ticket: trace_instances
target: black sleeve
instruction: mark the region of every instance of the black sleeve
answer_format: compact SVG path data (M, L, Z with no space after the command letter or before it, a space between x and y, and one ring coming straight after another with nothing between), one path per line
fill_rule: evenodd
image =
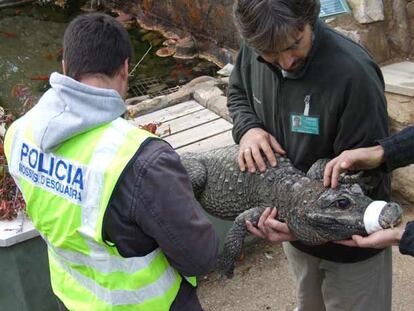
M381 146L383 147L384 151L385 164L388 171L414 163L414 126L411 126L392 136L378 141Z
M156 241L174 267L184 276L202 275L213 269L218 251L218 238L211 224L203 214L201 207L194 197L191 185L186 172L180 161L178 154L168 145L164 144L163 148L154 156L148 159L137 180L134 196L136 200L134 207L133 214L139 227Z
M233 69L229 80L228 99L227 104L230 116L233 121L233 128L232 132L234 141L238 144L242 136L251 128L264 128L264 126L254 111L248 99L246 92L246 86L243 80L243 74L246 75L246 67L243 63L244 52L246 48L243 42L237 57L236 63Z
M407 223L406 228L405 226L405 231L400 242L399 247L400 251L402 254L414 256L414 221Z
M345 90L342 114L337 125L337 135L334 142L334 152L335 156L339 155L343 150L371 146L375 145L376 141L388 136L388 118L385 95L384 94L384 85L382 75L378 67L372 63L366 63L358 67L353 66L349 69L355 71L349 76ZM374 199L389 200L389 176L380 167L379 169L362 172L373 188L367 195Z

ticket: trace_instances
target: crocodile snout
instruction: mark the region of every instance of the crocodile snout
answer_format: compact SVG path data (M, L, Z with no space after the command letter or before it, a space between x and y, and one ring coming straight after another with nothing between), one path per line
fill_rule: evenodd
M383 201L373 201L366 209L364 215L364 221L366 232L370 234L376 231L383 229L391 228L397 226L401 222L402 214L402 210L399 204L392 202L388 203Z
M380 213L378 221L380 225L383 229L392 228L396 226L401 223L402 217L402 209L399 204L392 202L390 202L385 205Z

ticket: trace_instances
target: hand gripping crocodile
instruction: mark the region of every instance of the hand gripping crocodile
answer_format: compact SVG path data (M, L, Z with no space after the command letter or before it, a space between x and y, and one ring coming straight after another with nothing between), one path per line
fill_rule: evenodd
M374 201L365 195L358 184L341 184L337 189L325 188L321 179L327 160L318 160L309 170L307 175L295 168L287 158L278 157L278 164L275 168L269 166L264 173L257 173L241 172L237 165L238 145L211 150L202 154L188 153L181 155L182 162L189 175L195 196L205 210L212 215L224 219L235 220L227 235L222 252L219 257L217 270L228 277L232 277L235 261L239 258L247 231L245 224L246 219L256 225L265 207L275 207L278 211L277 219L286 222L289 228L301 242L311 245L318 245L331 241L347 239L355 234L366 235L380 229L396 226L401 222L402 210L398 204L381 201Z

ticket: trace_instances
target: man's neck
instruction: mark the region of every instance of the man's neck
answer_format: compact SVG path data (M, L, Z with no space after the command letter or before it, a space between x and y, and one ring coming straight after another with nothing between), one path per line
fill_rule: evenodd
M78 81L80 82L87 85L99 88L112 89L113 89L119 92L118 88L117 90L118 84L115 80L110 78L103 75L87 75L83 77Z

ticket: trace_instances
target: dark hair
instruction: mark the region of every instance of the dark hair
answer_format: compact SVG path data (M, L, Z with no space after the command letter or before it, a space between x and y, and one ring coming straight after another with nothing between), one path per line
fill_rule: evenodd
M247 45L264 54L273 53L281 48L281 44L286 43L295 31L302 31L306 24L314 25L318 17L320 9L320 4L319 0L236 0L234 6L234 18L235 24L241 35L246 41Z
M84 75L89 74L104 74L112 78L122 66L126 59L131 59L132 55L132 46L127 32L122 25L111 16L99 13L82 15L73 20L68 26L65 31L63 42L63 58L67 68L67 75L78 80Z

